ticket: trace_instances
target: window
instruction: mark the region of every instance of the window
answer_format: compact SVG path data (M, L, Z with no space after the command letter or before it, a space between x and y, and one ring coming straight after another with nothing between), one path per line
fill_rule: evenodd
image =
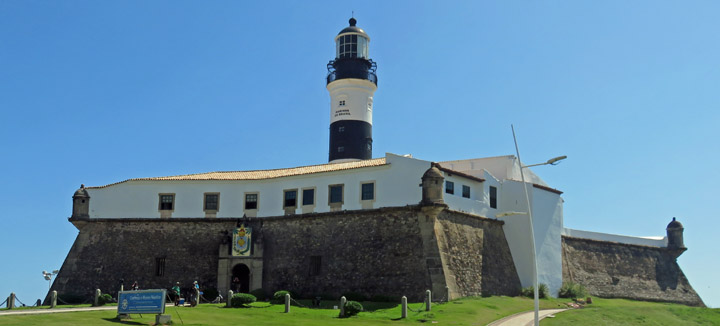
M207 193L205 194L204 205L204 210L209 211L217 211L219 206L219 194L215 193Z
M320 274L321 270L321 256L310 256L309 276L315 276Z
M374 198L374 188L375 184L373 183L363 183L361 186L361 200L373 200Z
M283 207L297 207L297 190L286 190L284 193L284 202Z
M338 146L338 152L344 152L344 146L340 146L339 148Z
M339 106L344 106L346 105L346 101L344 100L339 100Z
M497 207L497 188L493 186L490 186L489 189L490 203L490 207L496 209Z
M168 210L172 211L174 208L174 194L160 194L159 205L159 210Z
M344 126L340 126L339 128L338 126L338 132L343 132L345 131L345 127Z
M465 185L463 185L462 188L462 197L466 198L470 198L470 191L471 191L469 186Z
M357 49L358 35L344 35L339 37L338 38L338 46L339 58L357 58Z
M304 189L302 193L302 205L306 206L309 205L313 205L315 204L314 197L315 189Z
M165 270L165 264L166 258L162 257L160 258L156 258L155 273L156 276L164 276Z
M450 181L446 181L446 183L445 192L449 194L454 194L454 183Z
M250 210L257 209L258 207L258 194L246 194L245 197L245 208L246 210Z
M337 203L342 203L343 201L343 185L330 185L329 188L329 202L330 204Z

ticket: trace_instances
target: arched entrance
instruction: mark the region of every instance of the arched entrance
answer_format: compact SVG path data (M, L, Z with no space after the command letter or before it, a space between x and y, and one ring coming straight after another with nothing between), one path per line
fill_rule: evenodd
M231 289L236 293L248 293L250 285L250 270L248 266L242 263L234 266L232 270Z

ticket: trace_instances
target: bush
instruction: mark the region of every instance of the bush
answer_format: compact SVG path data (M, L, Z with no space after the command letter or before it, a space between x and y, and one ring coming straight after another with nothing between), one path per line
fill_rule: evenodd
M244 307L256 301L256 297L251 294L243 293L236 293L238 294L234 294L231 300L231 306L235 308L242 307Z
M549 291L547 286L548 285L540 283L538 289L538 294L539 298L548 298L549 296ZM525 288L524 287L521 291L521 295L530 298L534 298L534 289L533 285Z
M271 302L274 304L284 304L286 294L290 294L290 292L285 290L281 290L274 293Z
M98 305L101 306L106 305L104 304L110 303L114 301L111 295L109 294L102 294L102 295L98 297Z
M355 301L347 301L344 308L345 316L340 316L343 317L350 317L356 315L360 312L363 311L363 307L359 302Z
M249 293L253 295L256 297L258 301L263 301L267 300L267 296L264 290L262 289L257 289L252 291ZM284 296L283 299L284 301Z
M587 291L583 285L569 281L568 282L564 282L557 295L562 298L581 298L587 296Z

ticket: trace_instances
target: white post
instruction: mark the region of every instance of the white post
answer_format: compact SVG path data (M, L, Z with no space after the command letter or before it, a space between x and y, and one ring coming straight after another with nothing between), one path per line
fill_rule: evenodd
M402 307L401 318L407 318L407 298L406 296L402 296L401 301Z
M290 300L291 298L289 293L286 293L285 298L285 313L289 313L290 311Z
M51 297L50 308L55 308L57 305L57 300L58 296L57 291L52 291L51 293Z
M15 293L11 293L9 297L8 296L7 305L7 309L12 309L14 308L15 298Z
M231 307L231 300L234 294L232 290L228 290L227 301L227 307Z
M342 296L340 302L340 317L345 317L345 305L347 301L346 297L344 296Z
M539 326L539 299L538 278L537 257L534 232L534 229L531 206L527 189L527 184L525 183L524 174L516 138L513 125L511 125L516 151L518 158L518 165L520 169L522 185L525 194L528 213L530 228L530 237L532 254L533 274L534 300L534 325Z
M431 306L432 294L430 290L426 290L426 299L425 297L426 305L426 311L431 311Z

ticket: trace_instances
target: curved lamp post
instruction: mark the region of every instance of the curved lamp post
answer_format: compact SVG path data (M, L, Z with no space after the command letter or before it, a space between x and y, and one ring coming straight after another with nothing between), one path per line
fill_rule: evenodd
M517 161L520 168L521 179L526 199L527 208L528 212L526 213L510 212L498 214L498 217L510 215L523 214L527 214L529 219L530 231L530 238L532 254L534 298L534 325L539 326L539 301L538 278L537 255L535 242L533 218L532 215L532 211L524 175L524 169L532 166L549 165L555 165L560 161L568 157L566 156L561 156L553 158L543 163L522 166L513 124L511 126L516 152L518 160Z
M52 278L53 276L58 274L59 272L59 270L53 270L52 272L42 271L44 277L49 283L49 290L50 290L52 283Z

